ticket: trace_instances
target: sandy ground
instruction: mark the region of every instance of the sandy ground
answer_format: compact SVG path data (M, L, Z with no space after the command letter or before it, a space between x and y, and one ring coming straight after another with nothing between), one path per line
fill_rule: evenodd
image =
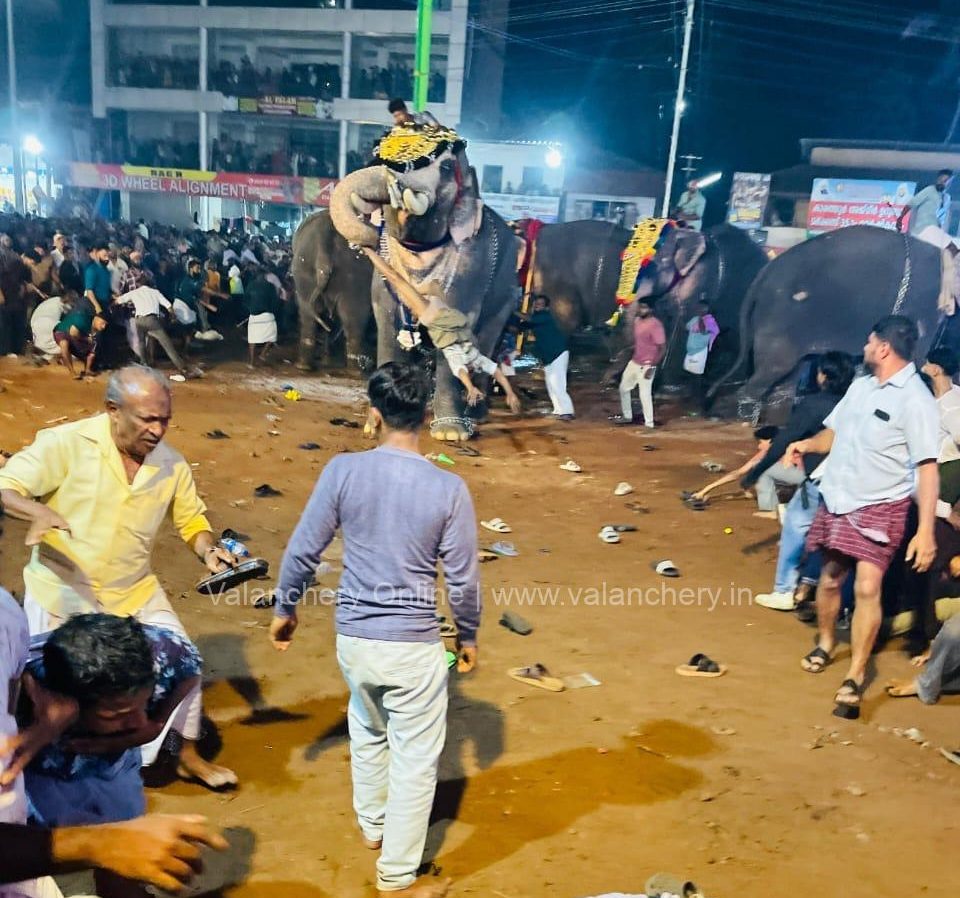
M480 635L481 665L474 675L452 678L450 729L427 858L455 883L454 895L579 898L609 891L640 892L647 875L666 869L695 878L710 896L947 894L955 881L960 770L947 764L934 747L960 744L957 698L928 709L911 699L886 699L878 684L909 669L898 642L883 650L860 722L844 722L830 715L842 665L814 678L798 666L813 634L792 618L751 604L751 595L770 588L777 541L773 523L753 518L749 502L735 497L697 515L681 506L677 492L705 481L698 464L708 458L737 465L752 449L746 428L674 417L657 432L608 427L617 396L588 386L574 391L581 419L566 426L532 415L516 421L497 411L474 443L481 458L451 454L474 495L478 517L508 520L521 557L500 559L482 568L486 609ZM308 608L291 651L278 656L266 640L270 611L204 599L192 589L202 570L170 528L161 535L155 556L156 571L206 659L206 709L216 756L239 772L242 787L222 796L182 782L149 789L153 810L202 812L228 831L234 847L209 870L229 898L370 898L374 857L360 846L351 809L344 687L335 662L331 608ZM215 525L244 531L252 550L276 566L321 466L333 453L366 448L359 431L330 425L335 415L363 420L357 379L303 376L286 367L251 380L239 366L222 366L201 382L175 385L175 420L167 439L191 461ZM60 369L38 370L0 359L0 447L16 451L46 422L97 412L105 385L71 383ZM508 680L507 668L540 661L561 677L587 671L603 685L554 695ZM524 639L497 625L502 604L514 589L559 589L557 596L519 609L536 628ZM0 583L19 591L23 525L8 521L0 552ZM673 667L702 650L731 668L722 680L682 679ZM604 545L596 537L602 523L635 523L620 545ZM682 569L681 580L662 580L650 563L668 556ZM924 749L890 730L918 726L933 745ZM278 499L253 499L253 487L266 481L284 492ZM289 380L302 389L304 401L287 402L278 387ZM611 494L618 480L630 480L637 492L623 500ZM220 426L232 439L212 443L201 434ZM584 466L579 476L559 469L569 456ZM313 453L296 448L306 440L322 445ZM338 542L328 556L337 568Z

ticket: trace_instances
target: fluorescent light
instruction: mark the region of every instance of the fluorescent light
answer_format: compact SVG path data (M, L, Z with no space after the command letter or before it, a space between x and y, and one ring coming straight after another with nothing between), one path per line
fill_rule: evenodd
M698 189L701 189L709 186L719 181L722 176L722 172L716 172L702 178L696 179L696 185Z

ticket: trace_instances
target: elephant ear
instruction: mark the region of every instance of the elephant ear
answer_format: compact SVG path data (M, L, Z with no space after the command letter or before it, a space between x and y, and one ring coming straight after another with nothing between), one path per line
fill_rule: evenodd
M483 203L481 199L476 172L469 164L464 153L459 153L456 158L461 184L457 200L453 209L450 225L450 232L456 246L475 237L479 230L482 222Z
M704 236L701 232L690 229L680 229L677 234L674 252L674 266L681 277L686 277L704 254L706 247L706 241Z

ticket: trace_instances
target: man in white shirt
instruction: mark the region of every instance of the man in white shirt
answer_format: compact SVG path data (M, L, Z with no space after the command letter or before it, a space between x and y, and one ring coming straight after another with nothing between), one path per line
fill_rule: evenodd
M943 169L938 174L935 184L929 185L917 193L906 203L897 220L897 230L902 230L903 222L907 214L911 214L907 233L917 236L928 227L936 227L946 232L952 199L947 191L954 173L948 169Z
M131 319L132 332L128 332L128 339L133 350L143 364L148 364L146 354L146 342L148 337L153 337L160 345L178 372L179 377L188 378L195 377L197 373L190 369L177 351L170 336L165 329L161 311L168 313L172 310L171 304L161 292L148 286L141 286L119 297L116 304L124 304L133 308L135 314Z
M676 207L670 216L676 220L684 223L688 228L698 231L702 230L703 218L705 212L706 200L698 188L696 180L691 180L687 186L687 190L682 193Z
M62 319L66 310L60 296L52 296L38 305L31 316L30 322L33 345L36 351L49 361L60 355L60 350L53 335L54 330Z

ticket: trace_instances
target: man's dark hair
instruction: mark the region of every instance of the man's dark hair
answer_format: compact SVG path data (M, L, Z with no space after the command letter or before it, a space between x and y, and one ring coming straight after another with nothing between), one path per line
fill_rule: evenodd
M941 176L953 177L954 172L950 169L941 169L938 173L938 178Z
M927 361L942 368L945 374L952 379L960 369L960 359L955 352L947 347L943 346L932 350L928 353Z
M758 440L767 440L771 441L775 439L779 431L778 427L772 425L768 425L756 429L754 432L754 437Z
M533 302L540 300L543 301L545 305L549 308L551 304L550 297L544 294L537 294L532 297Z
M379 412L387 426L394 430L414 432L421 427L425 419L430 393L430 382L424 371L419 367L408 363L390 362L379 367L371 376L368 382L367 391L371 406Z
M394 98L389 101L388 110L391 114L403 111L407 111L407 107L405 101L400 98Z
M91 251L94 252L98 252L104 250L109 250L109 244L104 241L98 241L92 246Z
M49 637L43 648L44 686L48 689L75 699L83 707L88 707L107 697L130 695L153 684L155 680L152 650L142 625L135 618L101 614L82 614L70 618Z
M855 374L855 366L852 358L849 354L839 351L828 351L820 357L817 367L818 372L824 375L825 381L822 391L838 396L843 396L851 384Z
M871 331L880 340L888 343L899 358L905 361L909 361L913 358L919 336L917 326L910 318L900 315L889 315L878 321L873 327Z

